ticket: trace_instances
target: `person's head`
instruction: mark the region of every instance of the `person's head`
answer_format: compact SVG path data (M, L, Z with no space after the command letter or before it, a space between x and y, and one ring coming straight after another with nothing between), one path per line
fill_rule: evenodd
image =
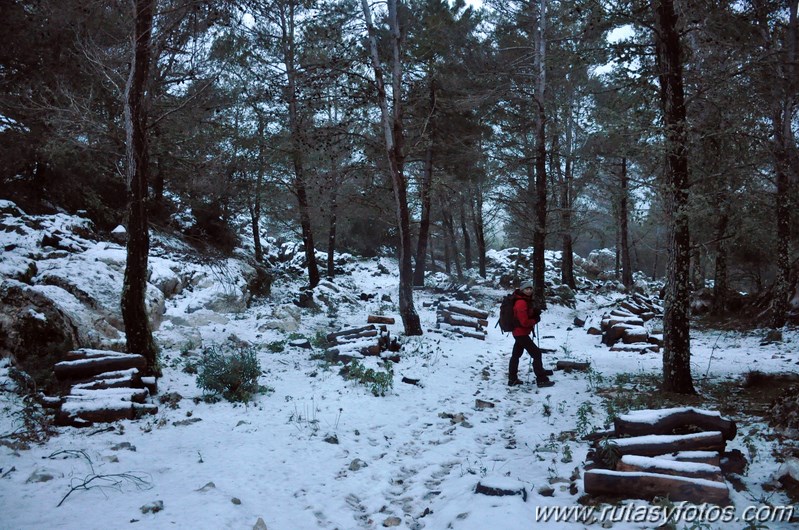
M533 282L529 280L526 280L521 283L519 287L519 290L523 293L527 295L531 295L533 291Z

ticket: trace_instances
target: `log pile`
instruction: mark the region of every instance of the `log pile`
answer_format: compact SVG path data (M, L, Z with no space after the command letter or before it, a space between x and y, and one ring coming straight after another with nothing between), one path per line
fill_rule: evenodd
M69 392L55 404L57 409L56 422L61 425L70 425L80 427L89 426L96 422L111 422L123 419L135 419L145 414L155 414L158 409L156 405L148 402L151 395L156 393L156 378L141 377L141 373L146 366L146 361L142 355L90 349L80 349L66 353L65 359L54 366L55 374L59 381L67 384L70 388Z
M719 505L729 505L729 490L719 465L727 441L735 437L737 429L733 421L722 417L718 412L686 407L668 409L636 411L614 419L614 428L603 441L597 441L593 452L595 465L584 473L584 491L590 495L648 499L667 496L672 501L707 502ZM612 469L601 469L610 465Z
M639 294L635 294L620 303L612 310L602 317L599 330L593 327L588 329L588 334L602 334L602 342L610 347L612 351L631 351L641 353L658 352L663 340L656 336L651 337L644 323L662 314L663 310L657 303Z
M372 323L366 326L346 329L328 334L326 339L333 346L327 349L326 356L332 363L340 361L346 364L353 359L361 359L367 356L378 356L396 363L400 361L399 353L401 346L396 338L392 338L385 325L376 326Z
M451 331L461 336L475 338L481 340L485 340L488 324L488 312L469 306L460 302L450 301L443 301L439 303L437 311L437 328Z

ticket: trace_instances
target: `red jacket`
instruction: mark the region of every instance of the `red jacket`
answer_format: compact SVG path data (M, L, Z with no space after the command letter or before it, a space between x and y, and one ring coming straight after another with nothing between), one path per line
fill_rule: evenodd
M540 319L533 315L532 310L532 298L525 296L522 292L517 290L514 294L516 299L514 303L514 314L519 324L512 332L513 337L530 335L533 330Z

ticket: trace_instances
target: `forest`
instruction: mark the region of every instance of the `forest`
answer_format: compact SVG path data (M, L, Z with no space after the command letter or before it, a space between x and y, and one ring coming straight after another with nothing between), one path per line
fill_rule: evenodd
M541 261L544 248L585 255L594 248L616 248L619 279L629 288L635 269L659 278L676 273L673 283L712 288L713 311L725 312L738 294L770 292L774 305L769 324L779 327L786 321L792 277L797 173L797 27L795 2L756 0L723 5L707 1L572 1L486 2L478 7L438 0L378 3L346 1L205 1L75 2L3 0L7 44L1 53L0 134L2 194L34 212L56 209L83 210L104 231L125 223L170 228L220 252L231 251L242 231L253 235L255 260L263 261L261 237L299 238L306 249L309 286L335 273L331 259L336 251L375 256L384 245L398 250L404 283L420 285L426 270L444 268L457 274L476 265L484 276L486 248L534 245ZM573 287L572 260L565 260L561 279ZM330 261L317 264L313 249L327 250ZM688 288L673 289L680 307ZM536 276L540 295L543 261L538 262Z
M799 24L795 0L625 0L245 0L0 0L5 37L0 55L0 506L13 488L19 501L3 506L10 525L21 528L110 528L141 521L149 527L243 528L519 528L542 522L537 508L631 506L631 499L645 499L647 509L674 508L676 502L735 508L739 522L792 526L799 492L799 405L796 398L799 303L799 143ZM533 336L555 385L535 385L525 356L517 386L506 384L511 340L494 325L502 296L529 282L542 319ZM582 515L559 529L607 522ZM745 508L770 512L757 521L740 514Z

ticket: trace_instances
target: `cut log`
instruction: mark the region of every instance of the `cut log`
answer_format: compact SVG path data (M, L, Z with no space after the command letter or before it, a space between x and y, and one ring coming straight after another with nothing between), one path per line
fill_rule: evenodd
M622 339L625 344L629 344L641 342L647 342L648 336L648 331L643 327L637 327L639 328L627 329L622 338Z
M374 325L368 325L362 327L343 330L336 332L328 334L326 338L328 342L334 342L339 337L350 335L354 335L364 331L376 329Z
M563 370L568 372L573 370L582 371L587 371L590 367L590 362L585 362L563 361L559 360L556 364L555 370Z
M620 455L630 455L652 456L683 451L709 451L724 452L725 443L722 433L718 431L681 435L657 435L657 434L609 440L610 442L615 444Z
M126 387L131 388L143 388L144 386L140 373L137 369L133 368L132 369L105 373L95 376L92 380L75 384L73 385L73 389L79 389L94 390Z
M723 481L721 468L703 463L687 462L665 459L632 455L625 455L619 461L616 466L616 471L642 472L672 475L693 478L699 478L716 481Z
M106 355L87 358L63 361L55 364L54 371L57 378L62 381L85 380L102 373L122 370L126 370L134 368L143 371L146 366L146 361L143 356L136 354L122 354L110 352Z
M374 324L395 324L395 320L393 317L389 317L376 315L369 315L367 318L367 323Z
M656 496L668 496L670 501L685 501L699 504L705 502L723 506L729 504L729 489L725 483L697 478L691 478L653 473L615 471L611 470L594 469L584 472L584 491L591 495L608 495L629 498L651 499Z
M463 336L477 339L481 340L485 340L485 336L486 336L484 332L478 332L480 331L475 332L463 330L459 331Z
M645 343L638 343L615 345L610 348L610 351L617 352L632 352L642 354L659 351L659 347L655 345L644 342Z
M485 327L489 324L487 321L465 315L461 315L444 310L440 310L439 315L443 321L451 325L468 327L476 329L480 329Z
M689 462L702 463L718 467L720 467L720 455L718 452L708 451L682 451L680 452L661 455L657 455L653 458L681 461L679 462Z
M453 302L442 302L439 307L443 310L453 313L464 315L483 320L488 319L489 313L485 311L461 304Z
M364 338L377 337L379 333L377 329L363 331L349 335L345 335L337 337L332 341L335 344L345 344L349 343L356 342Z
M94 422L112 422L126 419L131 420L136 419L145 414L155 414L158 410L157 405L136 403L128 401L107 401L99 405L92 401L72 401L68 399L62 406L60 413L56 416L56 422L61 425L89 426Z
M620 435L639 436L647 434L670 434L689 427L696 427L703 431L720 431L725 441L733 439L737 432L737 427L734 421L721 417L720 413L691 407L674 408L655 410L640 410L621 415L614 419L614 429Z

